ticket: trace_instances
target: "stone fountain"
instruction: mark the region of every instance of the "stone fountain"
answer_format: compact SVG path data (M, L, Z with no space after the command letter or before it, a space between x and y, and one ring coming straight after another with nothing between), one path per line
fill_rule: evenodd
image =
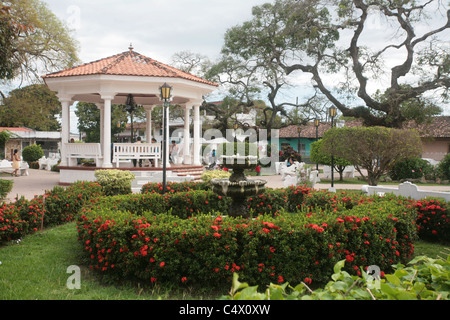
M229 216L237 217L240 216L245 218L249 218L249 212L246 203L246 197L257 195L261 193L265 190L265 185L267 181L260 179L247 179L244 173L244 169L255 169L257 165L258 159L256 156L245 156L234 155L230 156L221 156L223 166L232 170L232 175L227 179L211 179L210 184L211 182L212 191L221 196L227 196L232 198L232 203L229 212Z

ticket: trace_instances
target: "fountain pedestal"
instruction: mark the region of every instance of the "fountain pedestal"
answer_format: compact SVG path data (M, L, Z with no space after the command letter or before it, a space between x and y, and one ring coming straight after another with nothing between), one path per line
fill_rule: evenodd
M257 164L257 157L249 156L222 156L222 163L224 167L232 170L232 175L227 179L213 179L210 181L213 192L222 196L227 196L232 198L232 202L228 214L233 217L240 217L249 218L249 212L246 203L245 204L247 197L259 194L265 190L265 185L267 181L260 179L247 179L243 170L256 168Z

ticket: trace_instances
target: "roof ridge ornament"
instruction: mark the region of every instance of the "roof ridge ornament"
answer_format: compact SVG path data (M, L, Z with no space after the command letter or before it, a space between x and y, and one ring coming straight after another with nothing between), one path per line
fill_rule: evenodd
M132 52L134 48L133 47L132 43L130 43L130 45L128 49L131 51L129 52Z

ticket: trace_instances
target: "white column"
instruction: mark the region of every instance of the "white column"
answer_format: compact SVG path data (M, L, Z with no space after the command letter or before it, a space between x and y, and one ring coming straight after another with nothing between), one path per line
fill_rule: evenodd
M66 95L58 95L59 101L61 102L62 108L61 131L61 159L60 166L67 166L68 164L66 155L65 144L69 142L70 138L70 106L72 102L72 96Z
M102 167L107 168L112 168L111 157L111 103L114 97L114 94L107 94L100 96L104 101L104 107L103 124L102 126L104 134L103 137L103 146L102 144L103 152L103 162Z
M146 111L146 143L151 143L152 135L152 114L153 106L144 106L144 108Z
M98 108L100 112L100 123L101 125L102 126L104 122L104 104L102 103L97 103L96 105ZM104 144L104 131L102 127L101 127L100 132L100 143L102 147Z
M185 107L184 122L184 134L183 155L183 163L186 164L192 164L192 161L190 153L190 110L192 107L186 105Z
M196 165L201 165L201 157L200 159L201 146L200 125L201 125L200 116L200 106L201 105L198 104L194 105L194 121L193 152L193 164Z

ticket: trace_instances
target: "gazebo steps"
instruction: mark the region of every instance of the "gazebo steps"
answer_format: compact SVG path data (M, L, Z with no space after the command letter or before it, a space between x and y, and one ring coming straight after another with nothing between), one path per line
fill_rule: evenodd
M172 171L180 177L192 176L194 177L194 181L198 181L201 180L201 176L203 173L203 169L195 168L191 168L193 169L177 169Z

